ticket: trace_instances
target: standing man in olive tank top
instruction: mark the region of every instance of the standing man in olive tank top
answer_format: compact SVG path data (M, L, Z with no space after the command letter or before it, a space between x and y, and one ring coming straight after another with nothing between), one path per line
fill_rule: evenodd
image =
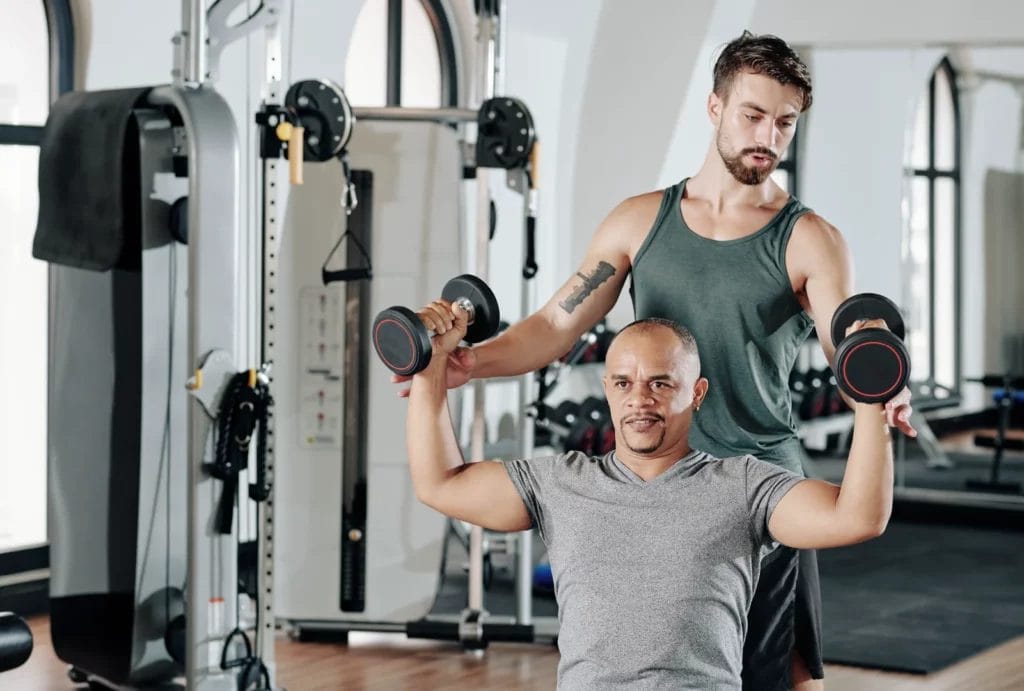
M725 46L714 67L714 85L706 109L716 132L700 171L676 185L622 201L598 227L579 269L540 310L486 343L451 354L448 366L448 387L460 386L470 379L522 374L547 365L569 350L577 339L610 311L632 272L630 290L637 318L665 317L687 327L697 339L710 389L691 430L690 445L720 458L750 454L801 474L803 452L792 415L788 379L800 346L814 328L829 363L835 358L829 327L836 307L852 293L852 265L847 245L839 231L776 185L769 177L791 141L800 115L811 105L811 80L806 66L785 42L771 35L754 36L746 32ZM743 672L744 689L824 688L820 636L820 596L815 552L781 547L765 558L749 617ZM887 423L912 437L910 395L907 389L886 405ZM418 314L439 334L452 327L451 317L426 308Z

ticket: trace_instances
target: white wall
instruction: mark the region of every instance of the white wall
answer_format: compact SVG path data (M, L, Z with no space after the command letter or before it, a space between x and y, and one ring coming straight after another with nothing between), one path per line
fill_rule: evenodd
M580 98L582 106L575 128L575 157L569 209L562 209L560 216L574 234L571 262L574 267L580 262L594 230L611 209L624 198L652 190L657 186L668 146L676 130L687 93L687 85L704 42L714 4L711 0L670 4L653 0L633 3L605 2L598 20L589 69ZM608 321L620 327L632 319L626 291Z
M173 2L150 3L133 0L95 0L90 4L91 32L84 87L88 90L113 89L134 86L170 83L173 54L171 38L181 25L181 4Z
M802 200L844 233L855 265L855 290L883 293L901 302L903 289L901 250L904 154L908 127L918 100L941 53L937 51L815 49L810 52L814 83L814 101L804 125L804 151L800 171Z
M685 101L665 156L658 183L658 187L666 187L697 171L702 164L714 132L707 111L707 99L713 88L713 69L715 60L725 44L740 34L749 24L757 4L756 0L720 0L714 4L708 27L688 81L680 84L680 88L685 88Z
M1024 4L1016 0L976 0L967 3L954 0L864 0L858 2L833 2L817 0L759 0L751 27L753 31L775 33L798 45L862 47L880 46L901 47L933 46L938 43L953 43L979 45L1019 44L1024 36Z

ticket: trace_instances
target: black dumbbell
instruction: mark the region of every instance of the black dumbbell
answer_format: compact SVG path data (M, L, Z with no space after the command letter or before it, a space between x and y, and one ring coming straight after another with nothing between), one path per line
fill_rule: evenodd
M840 392L836 378L833 372L828 372L827 385L827 390L826 415L837 415L847 410L847 406Z
M373 322L372 339L375 350L384 364L397 375L410 376L426 368L432 356L432 334L413 310L400 306L394 306L380 312ZM472 274L463 274L447 282L442 292L442 298L452 303L458 303L468 313L469 325L464 340L470 343L481 342L495 334L500 322L499 307L493 292L482 280Z
M820 370L812 369L807 371L803 379L803 396L799 405L799 415L801 419L808 420L821 417L826 414L828 398L828 383L829 373L827 369Z
M579 403L567 400L561 402L555 408L543 403L536 404L528 410L528 414L536 418L535 426L538 431L542 431L549 436L566 451L576 450L569 440L572 435L573 428L579 420Z
M852 296L842 303L833 316L831 333L836 349L834 368L836 381L840 389L854 400L866 403L884 403L896 396L905 386L910 374L910 362L909 353L903 341L905 333L903 320L898 308L890 299L878 294L865 293ZM890 329L874 328L862 329L846 336L846 329L859 319L882 319Z
M568 400L560 402L554 409L542 404L535 409L538 427L545 430L555 437L565 451L580 451L588 455L597 454L601 442L600 435L604 421L610 417L607 411L607 402L596 397L589 397L580 403Z
M600 432L605 421L610 419L610 411L606 400L592 395L583 400L579 407L576 421L571 430L566 445L590 455L598 454L601 446Z

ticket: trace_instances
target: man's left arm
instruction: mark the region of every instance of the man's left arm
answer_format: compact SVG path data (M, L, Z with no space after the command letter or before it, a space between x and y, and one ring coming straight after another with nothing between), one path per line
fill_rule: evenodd
M768 519L768 530L774 539L788 546L800 549L814 549L835 547L857 543L882 535L891 515L893 496L893 461L889 430L882 405L857 403L854 407L854 430L851 448L841 486L818 480L802 480L790 488L778 501Z
M787 265L804 278L803 290L810 313L815 322L817 337L830 366L834 365L836 346L832 341L831 330L832 318L839 305L853 294L853 268L849 250L844 238L838 230L816 214L808 213L799 220L794 228L787 251ZM906 388L884 405L887 424L912 437L918 434L910 423L911 407L911 392ZM848 406L854 407L853 401L843 394Z

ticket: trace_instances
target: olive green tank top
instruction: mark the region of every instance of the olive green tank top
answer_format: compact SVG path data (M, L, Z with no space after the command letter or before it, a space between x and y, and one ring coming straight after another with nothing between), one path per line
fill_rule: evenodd
M721 458L749 454L802 474L803 450L797 436L789 389L789 376L799 349L814 325L794 294L785 264L786 247L797 218L810 210L793 197L762 229L739 239L718 242L698 235L685 224L680 205L686 184L685 180L665 190L656 221L633 261L631 292L636 318L660 317L673 320L692 331L699 349L702 375L710 381L709 391L699 411L694 413L689 444Z

